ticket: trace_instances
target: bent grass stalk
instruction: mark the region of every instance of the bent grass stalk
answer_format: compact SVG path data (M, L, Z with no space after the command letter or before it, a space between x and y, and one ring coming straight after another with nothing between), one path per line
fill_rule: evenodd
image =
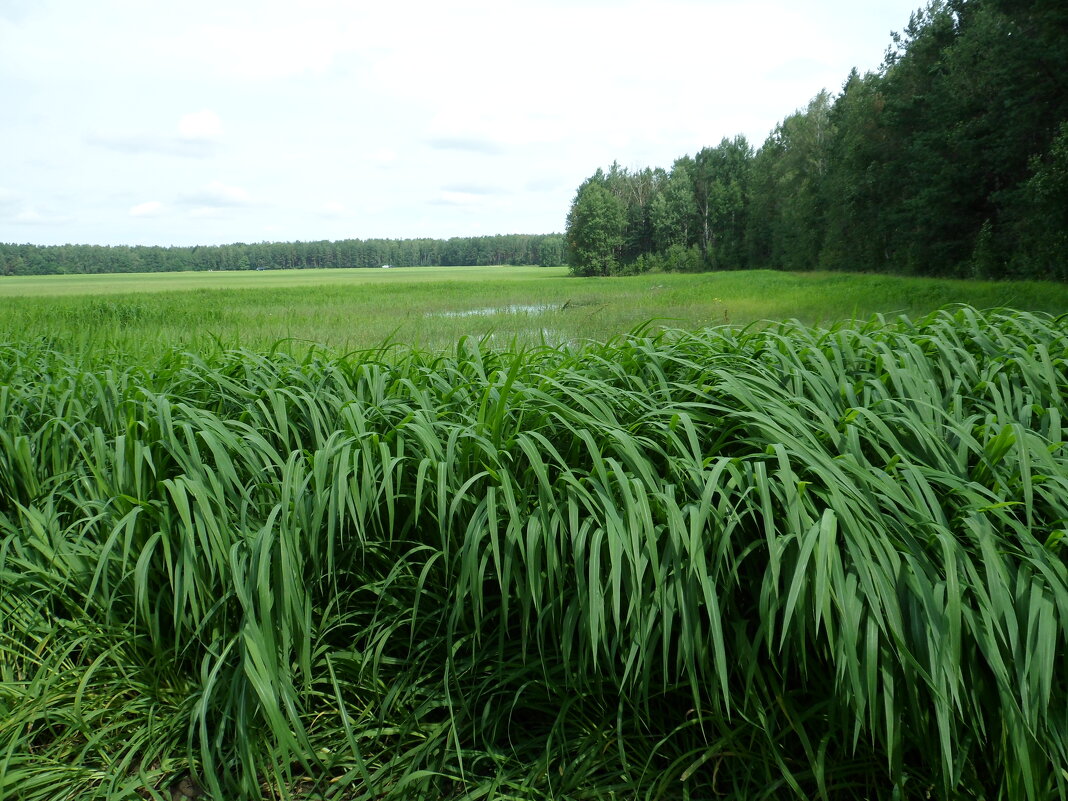
M0 392L0 799L167 798L179 784L211 798L980 798L1068 799L1068 736L1064 659L1068 632L1068 569L1062 544L1068 512L1068 459L1062 417L1068 371L1066 320L961 307L914 321L901 317L823 329L798 324L635 335L574 350L539 347L507 353L466 338L448 355L402 350L336 357L329 353L173 352L150 366L112 355L88 366L41 347L4 348Z

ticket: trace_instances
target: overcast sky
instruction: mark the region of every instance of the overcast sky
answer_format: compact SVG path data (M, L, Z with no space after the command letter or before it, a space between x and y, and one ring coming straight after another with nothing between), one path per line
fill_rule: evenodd
M577 185L600 166L670 166L675 158L742 133L758 146L779 121L825 87L837 93L851 68L877 69L894 31L904 29L918 0L635 0L416 0L412 1L274 0L0 0L0 242L181 245L317 239L437 237L561 231Z

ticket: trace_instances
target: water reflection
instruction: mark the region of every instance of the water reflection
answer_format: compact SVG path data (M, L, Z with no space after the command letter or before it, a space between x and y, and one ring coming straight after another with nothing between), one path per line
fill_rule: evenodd
M554 310L558 308L555 304L533 304L531 305L512 305L500 307L492 307L455 311L438 312L429 316L435 316L451 318L481 317L501 315L532 315Z

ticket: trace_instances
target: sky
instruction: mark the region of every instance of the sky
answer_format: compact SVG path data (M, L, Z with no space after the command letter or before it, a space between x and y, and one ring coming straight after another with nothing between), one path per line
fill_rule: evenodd
M877 70L894 32L904 29L920 0L422 0L365 2L361 0L0 0L0 243L189 245L243 242L470 236L561 232L577 186L599 167L670 167L675 159L741 134L758 147L780 121L825 88L837 94L852 68Z

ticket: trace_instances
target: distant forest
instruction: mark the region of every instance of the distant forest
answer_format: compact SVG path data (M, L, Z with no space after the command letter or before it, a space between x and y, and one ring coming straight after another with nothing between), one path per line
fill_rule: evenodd
M544 235L506 235L436 239L384 239L247 244L183 247L67 245L51 246L0 244L0 275L22 275L157 272L199 270L297 269L312 268L376 268L381 266L518 265L560 266L564 264L565 254L564 238L558 234Z
M860 76L854 69L837 97L822 91L803 109L785 118L758 150L740 136L676 160L671 169L600 169L579 187L567 220L568 259L574 273L582 275L628 274L657 269L682 270L762 268L854 270L969 277L1068 279L1068 3L1063 0L951 0L933 3L913 16L903 34L895 35L880 70Z

